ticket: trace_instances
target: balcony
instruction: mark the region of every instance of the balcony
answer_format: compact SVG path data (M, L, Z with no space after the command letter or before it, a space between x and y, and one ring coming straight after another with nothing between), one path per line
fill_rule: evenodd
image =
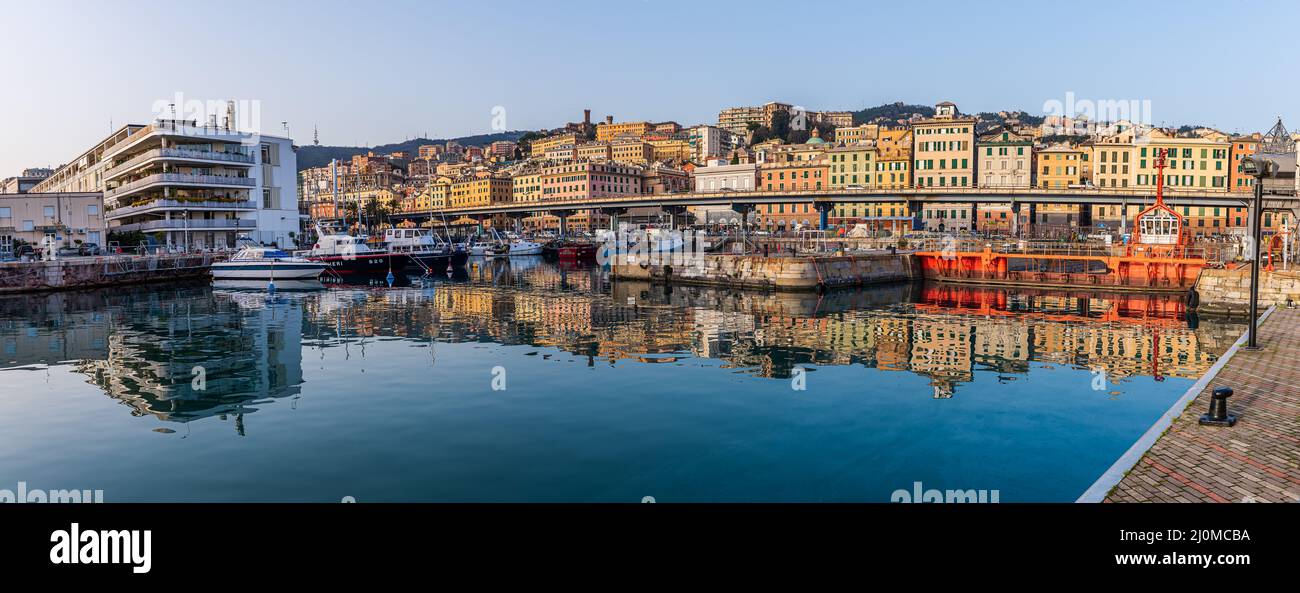
M154 211L176 210L203 211L224 211L257 210L256 204L252 200L229 201L192 201L158 199L140 204L112 209L107 212L108 218L113 219Z
M248 177L185 174L181 173L160 173L147 176L112 189L104 191L104 198L122 196L157 184L176 185L215 186L250 188L256 186L256 179Z
M139 129L120 142L105 150L102 158L108 158L133 146L152 135L182 136L209 139L215 139L227 142L245 142L251 137L256 137L253 133L228 130L218 127L189 125L185 123L166 120L158 120Z
M149 161L164 159L243 164L253 165L255 160L251 154L243 152L230 152L186 149L182 148L156 148L144 152L124 162L114 166L108 170L105 176L105 180L113 179L129 171L134 167Z
M211 220L199 219L161 219L112 227L108 230L115 232L129 232L138 231L143 232L160 231L197 231L222 230L255 229L257 221L245 219L215 219Z

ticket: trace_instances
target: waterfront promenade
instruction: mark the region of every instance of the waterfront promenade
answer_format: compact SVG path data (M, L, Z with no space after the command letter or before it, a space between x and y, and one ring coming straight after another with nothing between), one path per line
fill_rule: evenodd
M1195 398L1143 454L1143 439L1081 498L1083 502L1300 502L1300 313L1298 309L1276 308L1265 318L1259 332L1259 351L1234 348L1225 364L1210 370L1211 378L1197 383ZM1234 427L1200 426L1198 418L1207 411L1212 389L1227 386L1235 391L1228 404L1228 411L1240 417Z

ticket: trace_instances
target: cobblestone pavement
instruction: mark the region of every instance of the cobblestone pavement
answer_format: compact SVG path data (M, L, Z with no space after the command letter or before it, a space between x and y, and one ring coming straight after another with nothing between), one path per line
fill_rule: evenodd
M1107 496L1105 502L1300 502L1300 309L1276 309L1259 330L1260 351L1239 350L1144 456ZM1212 389L1227 386L1235 391L1228 403L1228 411L1240 417L1233 428L1198 425L1198 418L1208 410Z

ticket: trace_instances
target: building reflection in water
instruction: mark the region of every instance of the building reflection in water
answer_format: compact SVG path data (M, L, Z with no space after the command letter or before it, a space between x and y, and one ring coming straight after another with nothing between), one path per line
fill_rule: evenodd
M694 357L721 360L725 367L768 378L790 378L795 367L813 365L858 365L886 372L910 372L927 378L934 398L950 398L983 371L1009 382L1029 373L1034 362L1105 373L1110 384L1135 376L1198 378L1244 329L1244 323L1198 323L1187 315L1180 297L969 288L946 285L895 285L821 295L752 292L610 281L599 268L568 268L522 259L473 262L464 278L397 289L337 288L314 293L270 296L255 292L215 291L207 287L153 287L0 299L0 369L15 370L70 361L95 384L139 414L179 423L212 416L231 420L242 433L245 416L270 399L298 397L303 381L303 348L345 348L348 359L365 356L365 344L373 338L396 338L418 343L477 342L551 347L586 358L588 365L651 364ZM195 389L194 368L205 370L206 389ZM429 364L438 364L432 347Z
M992 372L1005 382L1030 372L1031 362L1105 373L1110 384L1135 376L1195 378L1201 375L1245 328L1237 322L1200 323L1186 312L1182 296L991 289L945 285L895 285L821 295L753 292L610 281L597 269L560 269L548 264L519 266L503 260L473 266L468 283L442 284L421 292L381 293L360 290L332 292L308 304L306 330L323 348L368 336L390 336L453 342L473 341L552 347L612 365L625 361L656 363L688 357L712 358L761 377L789 379L795 367L805 365L860 365L885 371L907 371L930 378L933 398L952 397L960 384L974 381L976 372Z
M7 357L3 369L38 362L49 364L70 360L94 384L132 409L132 415L152 415L164 421L183 422L215 416L234 421L235 430L243 434L244 417L269 398L297 397L303 380L301 343L302 305L299 299L252 293L221 293L202 286L174 288L142 287L121 290L45 295L24 299L28 308L20 313L13 309L16 301L8 299L0 302L0 347L20 352L18 359ZM28 354L45 343L63 345L58 357L41 359Z

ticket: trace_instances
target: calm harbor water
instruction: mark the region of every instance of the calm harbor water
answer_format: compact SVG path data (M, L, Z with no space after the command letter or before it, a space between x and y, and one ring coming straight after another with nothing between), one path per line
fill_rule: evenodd
M266 293L170 285L0 298L0 488L101 489L107 501L416 501L714 501L887 501L896 489L993 489L1006 501L1071 501L1092 483L1241 334L1241 324L1183 319L1176 300L901 285L817 295L771 294L610 282L599 268L564 269L537 259L476 264L466 278L402 287L337 287L310 293Z

